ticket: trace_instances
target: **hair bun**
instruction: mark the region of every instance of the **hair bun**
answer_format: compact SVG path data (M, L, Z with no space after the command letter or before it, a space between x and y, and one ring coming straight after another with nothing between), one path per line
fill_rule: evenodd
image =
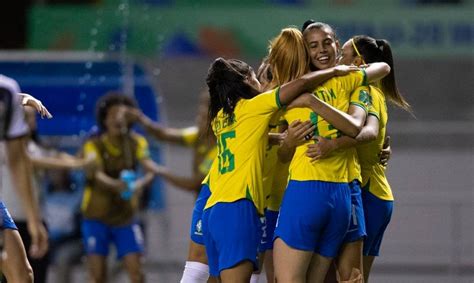
M221 57L217 57L213 63L214 66L217 67L221 68L227 66L227 60Z
M384 45L385 47L386 41L383 39L376 39L376 42L375 40L378 49L382 51L384 50Z
M307 27L312 24L316 22L316 21L312 19L309 19L303 23L301 30L301 32L304 32Z

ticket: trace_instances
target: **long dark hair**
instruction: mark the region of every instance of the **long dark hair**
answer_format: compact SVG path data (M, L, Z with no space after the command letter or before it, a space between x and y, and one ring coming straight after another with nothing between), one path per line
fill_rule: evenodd
M210 66L206 80L209 90L210 99L208 117L208 128L210 129L213 120L221 109L228 120L232 120L235 107L240 98L249 99L257 95L259 92L244 81L249 78L252 72L252 68L244 62L236 59L226 59L219 57Z
M371 37L363 35L359 35L352 38L353 41L364 61L368 64L376 62L385 62L390 66L391 70L389 74L384 78L380 82L381 89L391 102L405 110L411 113L413 112L410 105L401 94L399 91L396 83L394 66L392 53L390 45L388 41L383 39L375 39Z

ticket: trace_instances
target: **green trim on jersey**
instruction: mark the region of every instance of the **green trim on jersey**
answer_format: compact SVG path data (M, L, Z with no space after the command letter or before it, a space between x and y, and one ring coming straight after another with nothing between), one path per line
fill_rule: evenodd
M375 117L380 121L380 117L377 113L373 112L370 112L367 114Z
M283 108L282 107L282 104L281 103L279 94L280 92L280 87L278 87L276 91L276 104L277 104L279 109Z
M253 201L252 194L251 196L250 191L247 185L246 192L246 199Z
M366 106L367 105L365 105L361 103L354 102L350 102L350 105L354 105L359 107L363 109L367 114L368 110Z
M367 86L369 85L367 77L366 71L365 69L361 69L361 70L363 73L363 79L362 86Z

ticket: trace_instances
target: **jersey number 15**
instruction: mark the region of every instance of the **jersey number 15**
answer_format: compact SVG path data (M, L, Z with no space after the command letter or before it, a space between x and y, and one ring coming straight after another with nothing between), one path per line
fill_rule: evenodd
M218 139L218 152L219 152L218 156L219 162L218 161L219 168L219 172L222 174L228 173L233 171L235 167L234 159L234 155L227 146L227 139L231 139L236 137L235 130L230 131L222 133L220 137L220 139Z

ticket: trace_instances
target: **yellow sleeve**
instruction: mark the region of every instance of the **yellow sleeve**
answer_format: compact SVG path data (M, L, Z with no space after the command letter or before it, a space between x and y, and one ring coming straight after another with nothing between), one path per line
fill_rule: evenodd
M368 114L371 115L375 116L376 118L380 120L380 114L381 110L380 108L381 104L380 97L378 93L372 89L370 95L370 105Z
M88 159L90 158L95 160L101 164L102 164L102 160L101 160L99 152L93 141L89 140L83 145L83 153L85 158Z
M204 184L209 186L209 178L210 172L208 172L208 173L205 177L201 183L203 186Z
M359 87L364 86L368 86L367 77L366 73L364 69L360 69L362 70L352 72L344 76L338 77L340 82L343 84L343 88L350 91L357 89Z
M363 87L358 87L356 90L351 93L350 99L350 103L351 105L355 105L361 107L367 113L370 106L371 105L370 100L370 96L368 87L362 86Z
M185 145L191 146L197 142L198 138L198 128L195 126L191 127L186 128L181 131Z
M136 156L138 160L146 159L150 157L150 155L148 143L146 139L142 136L137 136L136 139L137 143Z
M281 104L279 94L280 89L279 87L264 93L258 95L248 101L247 109L252 113L257 114L264 114L268 113L273 112L281 108Z

